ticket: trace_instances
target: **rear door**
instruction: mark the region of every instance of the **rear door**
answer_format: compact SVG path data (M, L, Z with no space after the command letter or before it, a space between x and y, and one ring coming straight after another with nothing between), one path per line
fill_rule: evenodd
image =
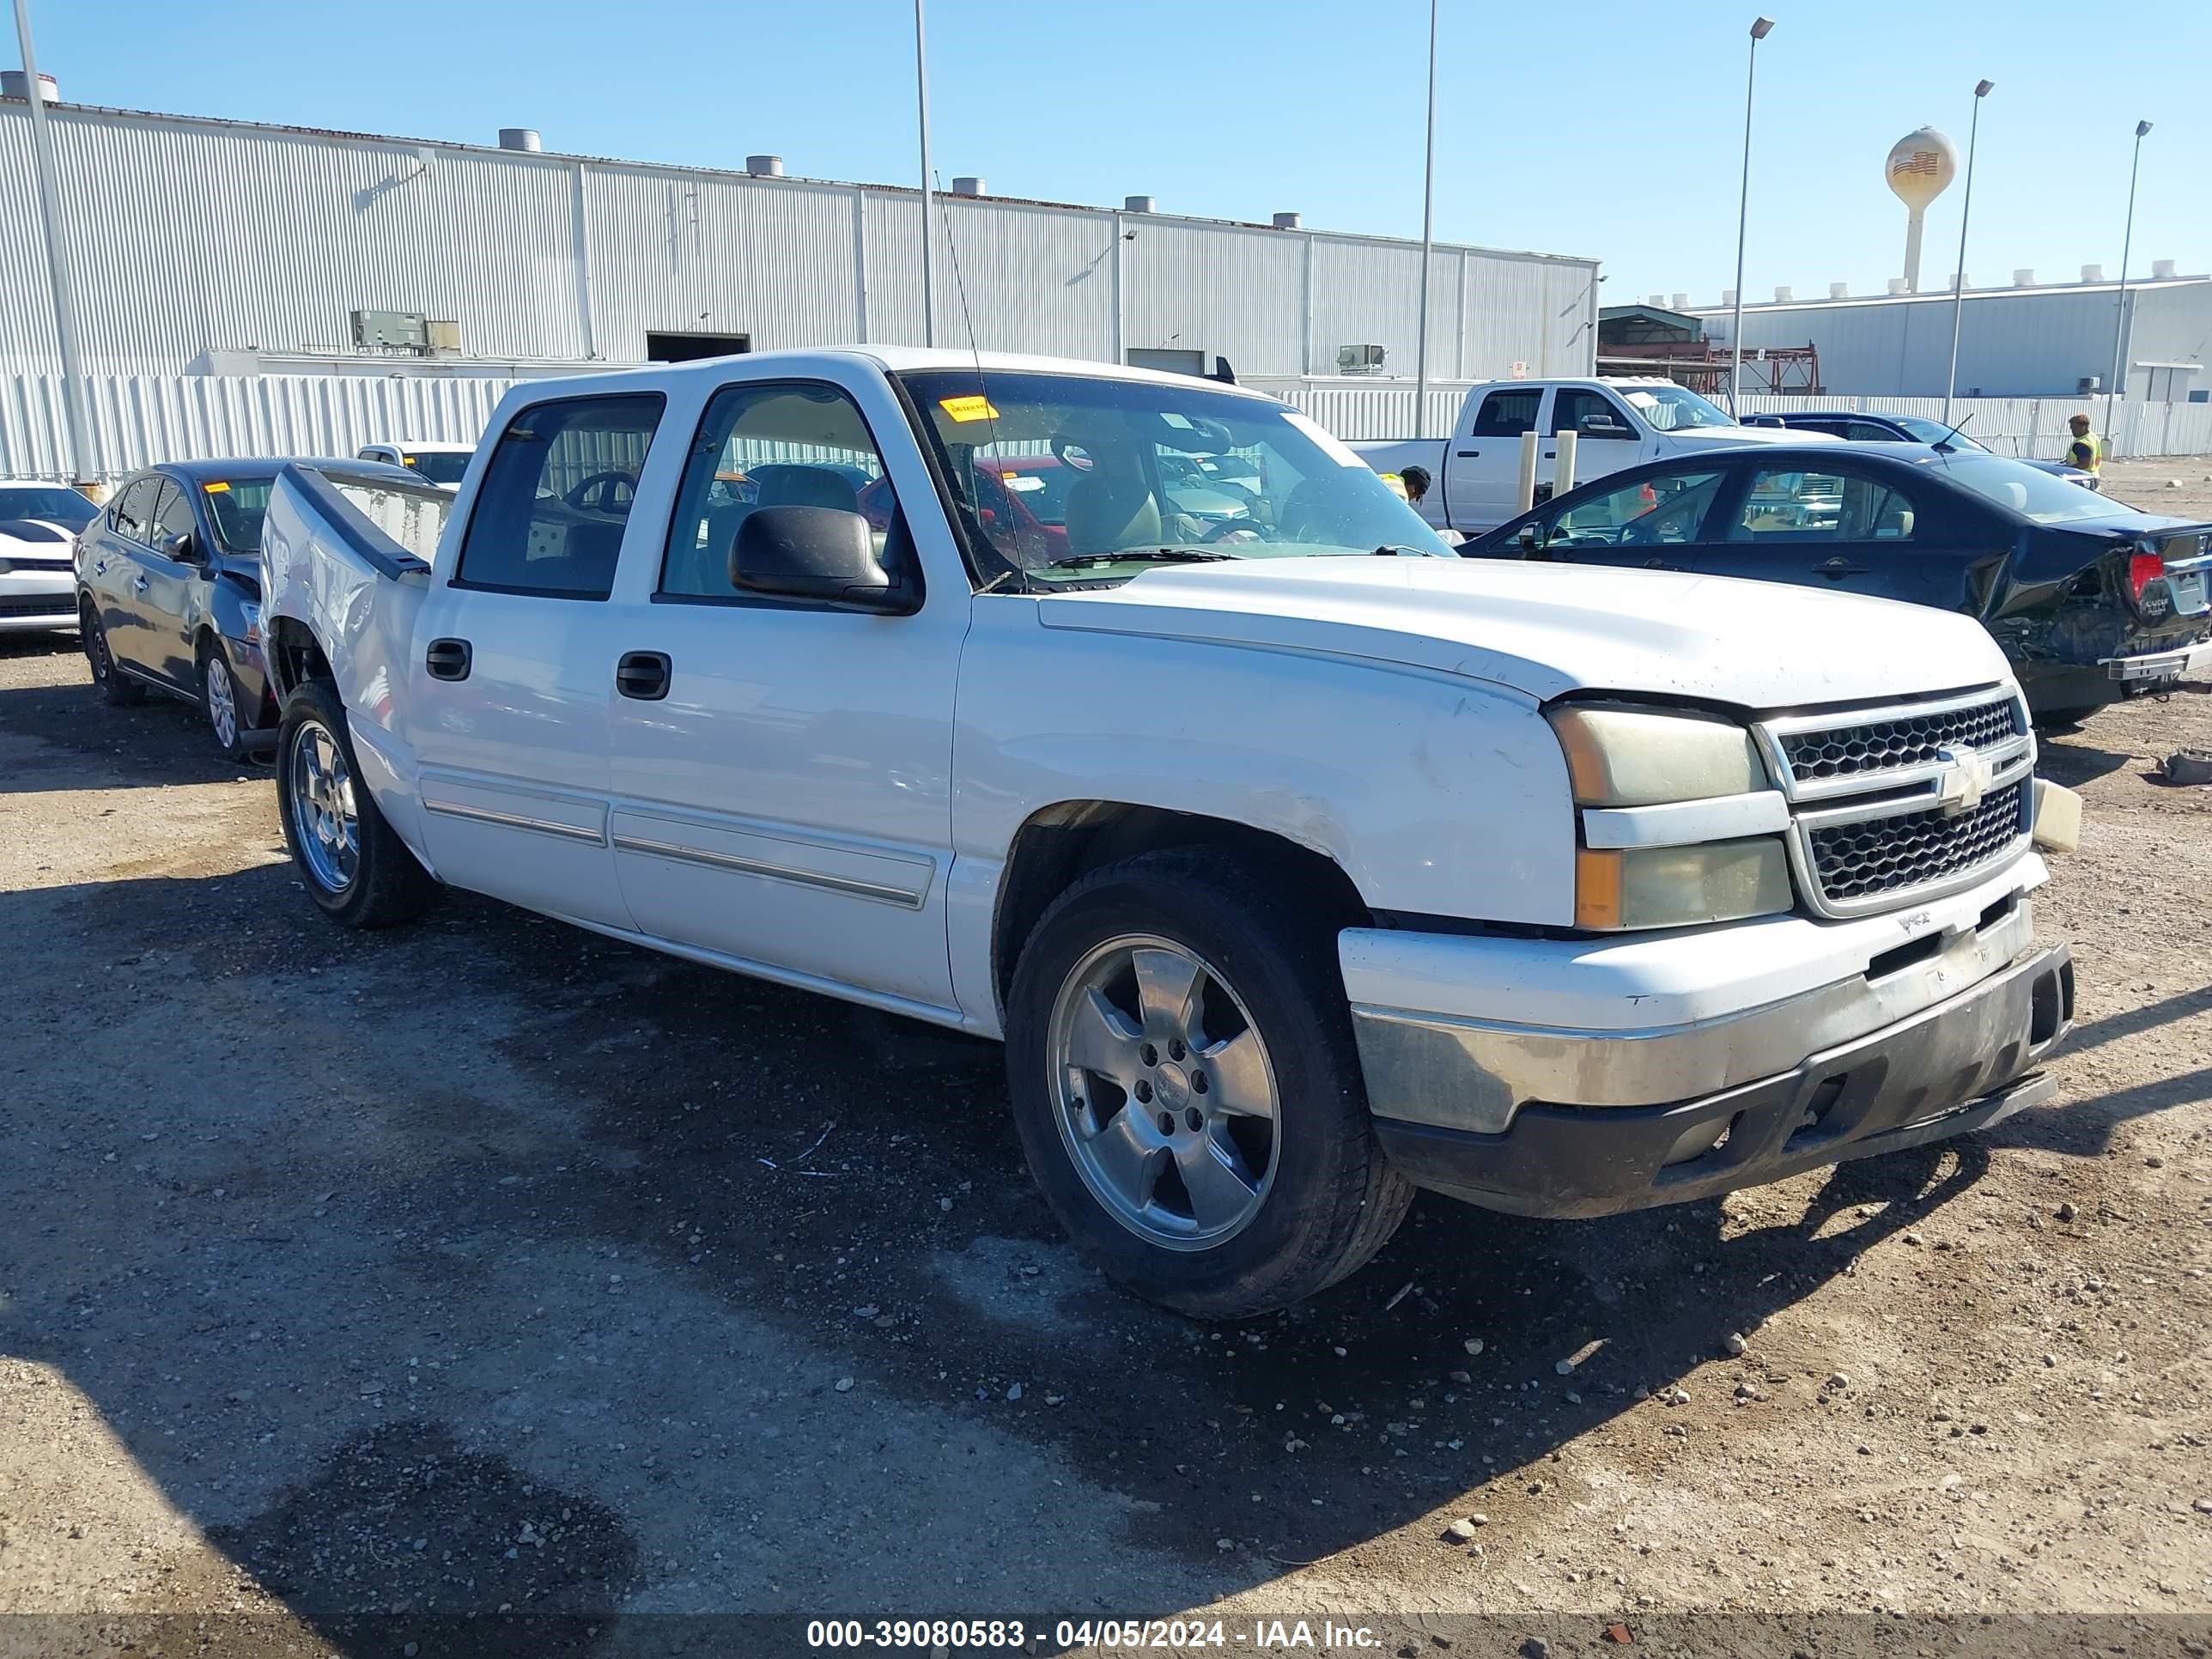
M1691 563L1702 573L1777 581L1953 608L1960 604L1962 566L1971 551L1961 538L1962 526L1952 502L1934 486L1900 472L1824 459L1814 467L1798 460L1745 463L1741 485L1724 501Z
M150 635L145 600L151 584L143 558L149 553L160 490L166 480L160 475L149 473L130 481L120 489L100 524L98 544L91 562L91 574L112 659L143 673L157 673L161 649Z
M609 716L617 668L609 601L635 495L665 404L659 392L625 392L559 399L520 407L498 436L451 568L437 571L416 625L413 658L404 665L410 732L420 763L425 842L445 880L544 912L626 930L632 923L617 881L608 826Z
M1444 492L1451 527L1480 532L1503 523L1518 510L1517 485L1522 434L1538 430L1547 389L1539 384L1494 387L1478 400L1465 430L1454 438L1447 459Z

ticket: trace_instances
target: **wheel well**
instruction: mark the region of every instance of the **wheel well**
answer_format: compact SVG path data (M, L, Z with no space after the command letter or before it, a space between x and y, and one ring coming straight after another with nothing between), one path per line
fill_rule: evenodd
M317 679L335 683L335 675L322 648L306 624L292 617L278 617L268 628L264 646L272 689L280 704L298 685Z
M1194 846L1215 847L1249 861L1270 878L1295 884L1319 912L1340 918L1344 926L1360 925L1371 915L1352 881L1333 859L1276 834L1225 819L1116 802L1080 801L1059 804L1034 814L1016 834L1002 878L994 927L993 965L995 994L1003 1007L1019 952L1047 907L1068 886L1092 870L1147 852Z

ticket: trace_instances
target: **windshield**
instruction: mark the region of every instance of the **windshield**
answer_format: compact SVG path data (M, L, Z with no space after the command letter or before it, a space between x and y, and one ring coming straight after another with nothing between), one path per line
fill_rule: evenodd
M1725 411L1700 395L1682 386L1624 386L1615 388L1655 430L1668 431L1707 427L1728 427L1738 424Z
M1944 461L1946 475L1984 497L2044 526L2098 520L2123 520L2148 516L2124 504L2083 489L2060 476L1984 452L1954 454Z
M85 496L73 489L59 486L0 486L0 520L34 520L63 526L74 530L84 528L97 514L98 509Z
M472 451L428 451L406 453L404 463L428 483L453 487L460 483L472 458Z
M1987 453L1986 447L1963 432L1955 431L1943 422L1922 417L1893 416L1893 420L1918 441L1932 445L1941 442L1955 450Z
M202 486L217 539L227 552L258 556L264 516L273 481L266 478L249 480L211 481Z
M912 372L900 377L922 413L970 535L1033 577L1053 582L1132 577L1163 554L1243 559L1375 554L1379 550L1451 557L1450 550L1356 454L1300 413L1267 399L1210 389L1203 382L1170 385L1065 374L961 371Z

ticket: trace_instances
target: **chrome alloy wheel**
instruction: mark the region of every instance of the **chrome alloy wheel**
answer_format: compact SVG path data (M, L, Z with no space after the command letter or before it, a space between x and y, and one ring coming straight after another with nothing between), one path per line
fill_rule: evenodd
M360 830L352 781L343 752L328 727L311 720L299 726L294 734L289 758L290 808L295 842L314 879L330 894L343 893L353 882L359 866Z
M1243 1002L1219 973L1186 947L1160 938L1132 934L1098 944L1072 969L1055 999L1048 1037L1055 1121L1075 1168L1095 1199L1124 1227L1152 1245L1186 1252L1219 1245L1249 1225L1268 1195L1279 1159L1279 1094L1272 1060Z
M240 726L235 693L225 659L218 650L210 653L204 666L205 699L212 728L219 744L227 751L238 742Z

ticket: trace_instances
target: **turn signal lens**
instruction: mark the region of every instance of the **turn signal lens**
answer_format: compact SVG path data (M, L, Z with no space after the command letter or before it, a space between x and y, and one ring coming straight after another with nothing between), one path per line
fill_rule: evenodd
M1795 903L1784 845L1779 838L1765 837L1681 847L1577 850L1575 925L1583 929L1612 931L1698 926L1788 911Z

